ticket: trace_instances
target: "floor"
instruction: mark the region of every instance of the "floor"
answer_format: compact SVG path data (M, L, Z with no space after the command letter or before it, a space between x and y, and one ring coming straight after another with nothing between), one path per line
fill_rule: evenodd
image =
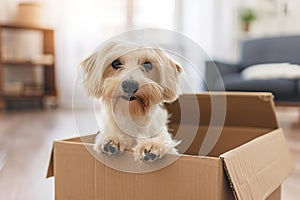
M7 200L54 200L54 182L53 178L45 179L53 140L58 139L78 136L72 111L66 110L51 110L47 111L41 111L10 113L0 114L0 199ZM283 200L298 200L300 196L300 126L297 125L298 114L298 110L294 108L277 108L277 112L281 127L283 128L286 135L287 140L296 163L296 171L284 182L282 192ZM80 111L81 120L87 120L82 123L87 125L89 113L84 111ZM87 130L86 127L80 127L80 130Z
M300 111L299 108L277 108L277 115L279 122L280 126L283 130L285 134L290 150L295 161L295 171L291 176L287 178L283 185L282 190L282 199L285 200L296 200L300 199L300 120L298 123Z

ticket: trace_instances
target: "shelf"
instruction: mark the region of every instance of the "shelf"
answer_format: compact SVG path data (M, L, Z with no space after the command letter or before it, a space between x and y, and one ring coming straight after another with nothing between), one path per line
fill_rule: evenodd
M42 98L48 96L55 96L56 94L56 92L54 91L48 90L50 91L36 91L28 92L28 91L17 93L19 94L13 94L5 93L2 95L3 99L7 100L12 99L27 99Z
M24 66L28 67L37 66L54 67L54 63L51 64L47 63L34 63L30 61L2 61L1 64L3 65L7 65L19 67L24 67Z
M44 97L46 95L42 94L31 95L19 94L5 94L1 97L5 100L17 100L32 99L40 99Z
M56 96L57 94L55 90L45 90L44 92L44 96Z
M57 98L57 94L55 80L55 58L54 35L54 29L37 25L23 24L13 22L1 23L0 21L0 55L2 55L2 43L3 37L1 37L3 31L8 29L13 31L26 30L40 31L42 35L42 39L41 50L40 54L35 57L26 59L17 59L13 57L4 57L8 59L6 60L0 56L0 110L6 103L15 102L20 103L22 106L21 101L31 101L35 100L42 101L48 97L53 97ZM16 74L21 68L25 68L36 67L43 67L42 73L40 74L43 79L43 87L35 89L36 88L26 90L26 86L24 89L14 93L4 91L4 86L5 82L3 81L6 74L4 73L3 68L15 68ZM53 56L53 60L52 58L51 61L49 55ZM11 74L12 77L15 74ZM25 73L24 76L28 76Z
M31 90L33 91L21 91L15 94L4 93L3 96L2 94L3 99L7 100L14 99L29 99L42 98L48 96L56 96L56 91L52 90L35 90L37 91Z
M53 31L53 29L46 27L35 25L24 24L16 23L1 23L0 26L1 28L16 29L24 29L29 30L46 31Z

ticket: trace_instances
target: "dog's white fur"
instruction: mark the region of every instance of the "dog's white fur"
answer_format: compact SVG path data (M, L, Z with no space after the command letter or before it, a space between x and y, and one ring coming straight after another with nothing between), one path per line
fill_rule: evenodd
M175 101L179 96L178 77L182 70L180 66L162 50L158 48L151 48L131 43L123 42L110 42L82 62L82 66L85 73L84 84L88 95L99 99L101 105L100 110L101 121L103 125L95 141L94 150L100 154L115 155L121 153L126 149L133 150L135 160L139 161L150 162L163 157L166 153L177 153L176 146L180 143L172 139L167 127L168 119L168 114L166 109L164 109L162 103ZM132 95L135 100L130 101L123 98L125 94L121 87L124 80L135 80L139 85L138 90ZM119 60L121 64L119 69L112 68L112 61ZM144 62L149 62L153 65L151 70L146 70Z

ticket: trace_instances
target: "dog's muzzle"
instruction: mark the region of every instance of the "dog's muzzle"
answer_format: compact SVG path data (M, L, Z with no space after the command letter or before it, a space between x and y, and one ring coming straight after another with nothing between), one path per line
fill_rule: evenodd
M138 82L137 82L133 80L126 80L122 82L122 89L125 94L121 97L126 100L131 101L135 100L137 98L134 95L134 93L138 90L139 86Z

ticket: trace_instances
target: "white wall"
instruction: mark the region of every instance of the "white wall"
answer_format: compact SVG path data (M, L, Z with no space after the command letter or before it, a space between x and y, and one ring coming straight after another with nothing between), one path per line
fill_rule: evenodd
M238 0L233 0L221 1L215 0L214 8L213 14L214 12L213 31L213 47L212 54L215 59L221 60L229 62L233 62L238 59L237 50L236 48L238 44L237 38L238 36L238 13L237 9L238 5Z
M230 62L235 62L239 60L240 41L248 38L265 37L277 35L287 35L300 34L300 27L298 24L300 17L300 0L276 0L272 1L266 0L233 0L221 1L215 0L214 14L214 34L213 38L214 42L212 54L214 58ZM257 19L251 24L249 33L243 32L239 16L239 10L244 7L253 9L257 16ZM285 2L287 4L288 12L286 16L283 13L283 6Z
M210 59L213 54L214 32L213 34L214 28L214 1L194 0L187 0L182 2L182 6L181 15L179 19L177 19L181 21L181 29L179 31L192 40L202 49L202 51L198 51L190 46L185 47L185 56L197 67L198 71L195 70L195 68L191 67L186 68L185 70L188 75L188 78L195 92L196 91L202 91L204 86L203 81L205 74L205 61Z
M253 0L249 6L253 7L257 13L257 20L253 23L252 30L250 30L250 36L258 36L263 35L263 36L283 34L300 34L300 26L298 25L300 17L300 11L299 13L300 5L300 0L285 0L269 1L265 1ZM285 3L287 6L287 12L285 15L284 8Z

